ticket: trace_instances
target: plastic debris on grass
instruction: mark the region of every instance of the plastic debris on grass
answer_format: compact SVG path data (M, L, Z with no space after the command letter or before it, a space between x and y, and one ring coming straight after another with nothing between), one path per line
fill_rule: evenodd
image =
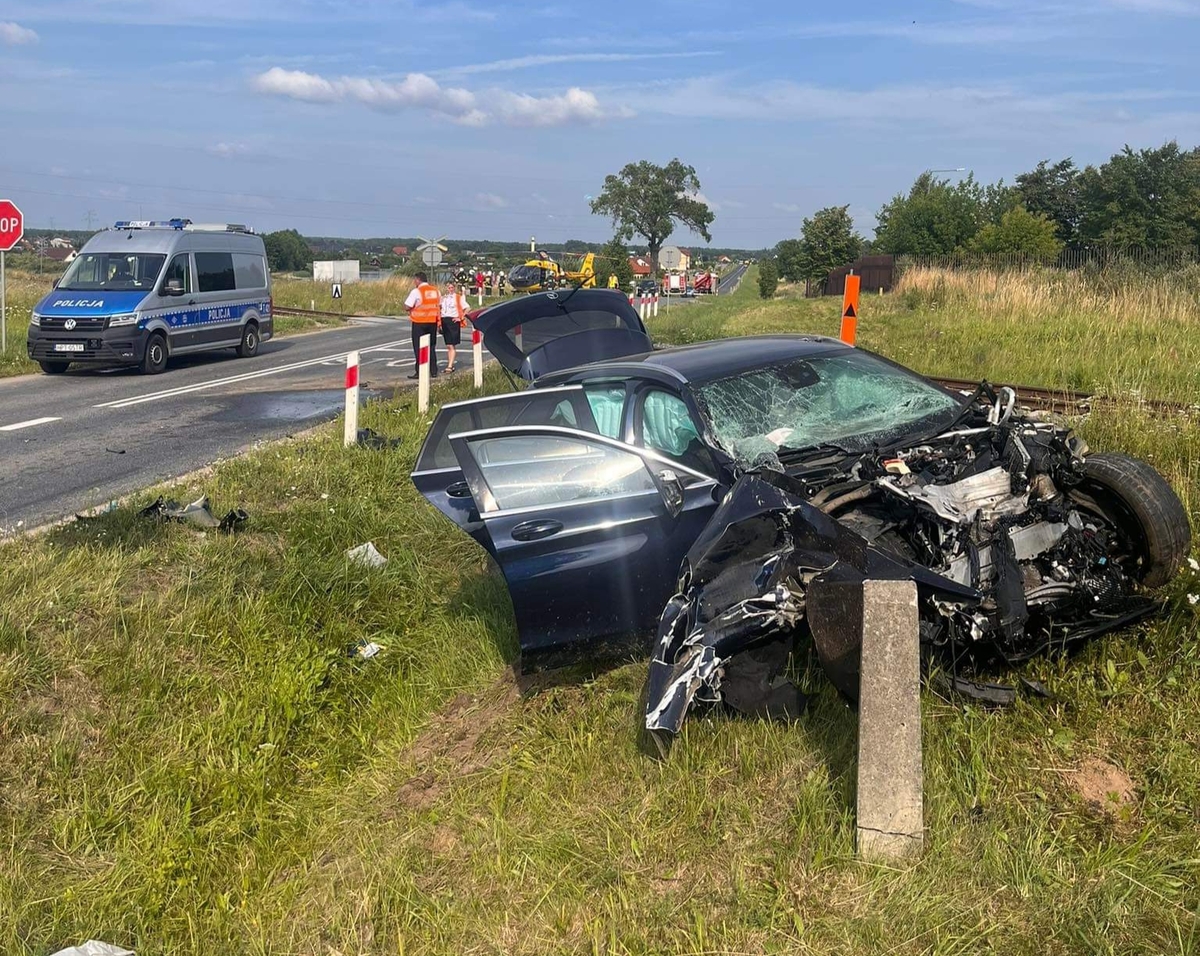
M361 566L375 568L382 567L387 564L387 559L376 549L373 542L370 541L350 549L346 553L346 558L350 562Z
M383 436L369 428L362 428L357 431L356 440L358 445L373 450L386 450L400 447L404 442L399 438L390 438Z
M367 641L361 640L349 649L349 656L353 657L360 660L369 660L375 657L384 650L384 646L372 641Z
M223 533L230 533L240 529L249 519L248 513L239 508L231 510L222 518L218 520L211 510L209 499L205 496L185 506L159 496L157 500L139 512L140 517L164 521L177 521L208 529L215 528Z
M51 956L135 956L134 951L97 940L89 940L83 944L67 947L56 952Z

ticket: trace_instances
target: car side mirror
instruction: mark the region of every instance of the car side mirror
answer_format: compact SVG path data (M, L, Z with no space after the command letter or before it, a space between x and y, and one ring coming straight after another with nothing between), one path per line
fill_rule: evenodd
M170 278L163 283L162 294L166 296L181 296L185 294L182 280L175 278Z
M672 519L677 518L682 512L684 505L684 489L682 481L674 471L667 469L658 473L656 477L656 483L668 515Z

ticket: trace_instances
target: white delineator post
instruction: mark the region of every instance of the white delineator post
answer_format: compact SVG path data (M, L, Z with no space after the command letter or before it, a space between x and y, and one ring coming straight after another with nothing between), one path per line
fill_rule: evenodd
M430 387L431 381L430 377L431 335L422 335L419 340L418 367L418 413L425 414L429 407Z
M359 370L360 360L359 351L348 352L345 378L346 398L344 434L344 446L348 447L357 444L359 396Z
M640 319L645 320L648 316L648 302L647 297L644 293L640 298L639 307Z
M659 293L655 292L652 298L652 314L655 318L658 316L659 306Z
M483 383L483 370L482 341L481 332L477 329L472 329L472 336L474 383L476 389L482 389Z
M484 292L484 288L481 283L477 288L477 305L482 306L483 302Z
M514 331L516 348L520 351L523 351L523 339L522 326L517 324Z

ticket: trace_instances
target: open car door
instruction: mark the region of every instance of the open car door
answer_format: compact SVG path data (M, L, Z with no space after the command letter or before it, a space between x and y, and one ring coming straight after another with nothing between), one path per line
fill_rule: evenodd
M592 410L581 384L555 388L527 389L518 392L484 397L443 405L438 411L423 444L411 477L418 490L436 508L488 550L494 553L491 540L472 500L471 494L450 442L450 434L511 425L545 425L576 428L590 432L599 431Z
M500 303L479 313L473 321L490 353L509 371L531 381L544 374L601 361L647 353L653 348L650 337L636 312L623 293L617 290L578 288L531 295Z
M646 649L662 610L674 590L682 558L715 510L716 480L653 452L575 428L544 426L508 426L451 435L450 444L511 595L525 671Z

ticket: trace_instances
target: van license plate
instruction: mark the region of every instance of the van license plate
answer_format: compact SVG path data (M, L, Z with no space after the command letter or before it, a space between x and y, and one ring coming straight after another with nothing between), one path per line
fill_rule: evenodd
M54 347L55 352L83 352L85 348L84 343L57 343Z

